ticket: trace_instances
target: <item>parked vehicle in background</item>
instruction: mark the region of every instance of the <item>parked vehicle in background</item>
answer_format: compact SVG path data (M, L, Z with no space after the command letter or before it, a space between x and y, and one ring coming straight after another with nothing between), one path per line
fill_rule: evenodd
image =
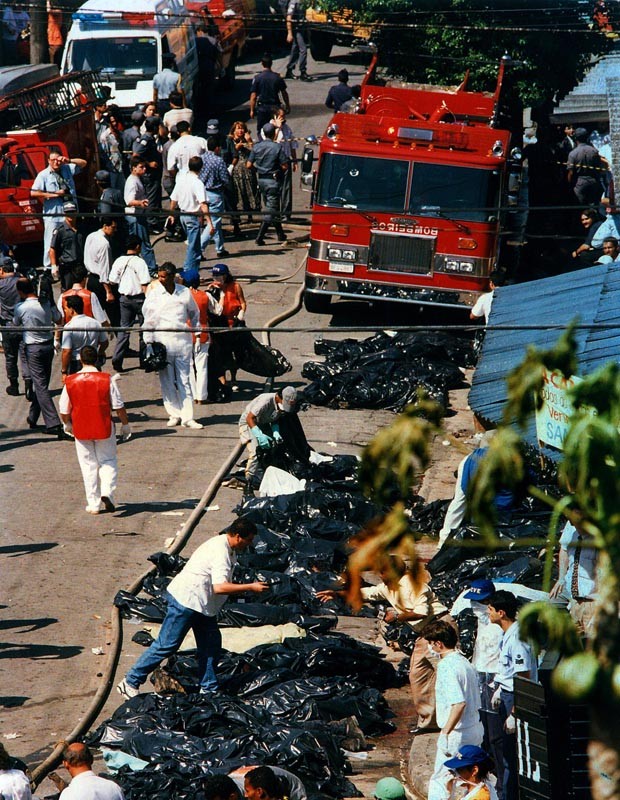
M194 29L189 12L180 0L88 0L73 15L73 23L68 33L61 64L61 72L67 73L77 70L100 70L103 81L111 87L115 103L123 109L132 109L153 99L152 83L154 75L163 69L163 55L173 52L182 80L182 87L186 97L191 102L194 81L198 71L198 62Z
M88 168L76 176L75 182L78 194L88 199L93 193L94 177L99 165L94 123L93 106L97 92L101 92L101 80L96 72L86 71L60 76L57 66L49 64L0 68L0 240L16 247L19 263L26 263L28 246L36 244L36 263L40 263L40 253L43 234L42 209L40 202L29 195L37 173L47 167L50 145L56 145L64 156L78 156L87 160ZM81 202L81 210L88 210L88 201Z
M312 181L312 153L307 147L302 162L302 183L312 182L314 193L305 286L305 305L312 312L328 311L331 297L384 300L461 308L472 307L481 292L487 290L489 273L502 263L502 232L505 228L508 207L516 207L520 184L520 151L511 147L511 132L500 127L502 116L502 81L509 58L502 60L494 93L467 91L467 79L457 88L391 82L378 76L376 54L362 82L359 114L335 113L320 143L318 170Z
M351 47L367 43L372 39L373 31L373 25L356 20L356 14L362 6L362 0L351 0L343 7L336 9L326 9L316 0L306 9L306 22L310 52L315 61L326 61L335 45Z
M221 69L220 79L224 88L229 89L233 87L236 75L236 67L243 53L248 36L248 22L253 4L246 0L190 0L184 4L190 13L192 21L195 27L203 24L215 26L221 51L220 63Z

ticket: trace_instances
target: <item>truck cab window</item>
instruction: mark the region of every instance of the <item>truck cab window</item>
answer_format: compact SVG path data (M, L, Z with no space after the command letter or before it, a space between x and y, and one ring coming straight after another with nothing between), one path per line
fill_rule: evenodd
M499 176L493 170L425 163L414 163L409 206L409 212L413 214L424 214L425 210L435 209L435 213L461 220L468 221L486 222L490 216L496 216L499 199Z
M157 71L157 40L153 37L111 37L107 38L79 39L73 42L70 46L69 62L71 70L84 70L101 69L103 78L118 76L136 76L152 78Z
M321 177L317 191L317 203L321 205L373 211L400 212L404 211L409 166L407 161L397 161L327 153L323 158L320 173Z

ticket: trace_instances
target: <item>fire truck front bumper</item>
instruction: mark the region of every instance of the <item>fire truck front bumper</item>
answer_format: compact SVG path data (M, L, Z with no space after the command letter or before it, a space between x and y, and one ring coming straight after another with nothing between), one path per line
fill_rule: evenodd
M306 280L305 291L311 294L317 295L339 296L343 299L384 301L458 308L468 310L474 305L481 292L463 291L429 287L409 287L348 279L340 277L314 275L306 274Z

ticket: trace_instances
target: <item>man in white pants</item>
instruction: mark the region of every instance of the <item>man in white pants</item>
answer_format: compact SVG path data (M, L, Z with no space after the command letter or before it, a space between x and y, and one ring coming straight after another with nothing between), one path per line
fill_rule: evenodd
M192 366L190 373L190 382L192 394L195 402L201 404L206 404L208 397L208 357L210 341L209 326L209 313L220 317L223 311L222 304L210 293L199 289L200 277L197 269L183 269L180 274L184 285L188 286L191 294L199 310L201 333L193 336L194 347Z
M164 407L169 417L167 427L174 427L180 425L194 429L200 429L204 427L194 419L193 402L190 381L190 371L193 347L192 334L188 327L200 328L199 310L188 288L175 282L176 266L170 262L166 262L158 267L158 283L153 285L148 292L143 306L144 326L144 340L148 354L149 344L159 342L165 345L167 354L167 365L159 374ZM149 328L166 328L175 330L148 331Z
M85 346L80 353L83 368L77 373L67 377L60 400L60 414L66 433L72 433L75 438L76 449L87 498L86 513L99 514L101 502L107 511L115 511L114 496L117 480L117 459L115 427L112 422L112 413L116 412L122 424L122 435L125 440L129 438L131 433L126 410L115 380L107 373L102 373L96 368L97 352L92 346Z
M433 653L439 656L440 660L436 671L436 713L437 723L440 727L434 770L429 783L428 800L448 800L450 793L445 786L452 775L443 763L456 754L463 745L481 745L483 738L483 727L479 717L480 697L477 671L465 657L456 650L457 642L457 633L445 620L438 620L429 624L422 633Z

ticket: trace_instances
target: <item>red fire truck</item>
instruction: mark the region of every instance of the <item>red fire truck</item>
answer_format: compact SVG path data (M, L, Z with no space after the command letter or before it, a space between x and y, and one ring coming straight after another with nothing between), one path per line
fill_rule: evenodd
M328 311L331 297L398 301L419 304L468 308L488 286L488 275L498 263L506 207L516 204L519 187L520 152L511 146L511 132L501 128L501 89L508 58L502 60L494 93L467 91L467 77L459 87L451 88L386 81L378 77L376 54L363 80L358 114L335 113L320 142L318 169L313 178L313 200L309 255L306 268L305 303L307 309L318 314ZM306 149L302 173L309 168Z
M40 260L40 244L43 238L42 208L38 200L31 199L30 192L36 174L47 166L50 145L57 145L64 155L78 156L87 160L89 167L76 177L76 188L80 197L91 197L93 193L94 174L98 167L98 154L94 127L93 104L101 85L98 75L93 72L81 72L60 76L56 65L42 65L13 67L0 69L0 240L18 248L20 264L27 262L26 245L37 245L36 252ZM87 210L88 203L80 202L81 210Z

